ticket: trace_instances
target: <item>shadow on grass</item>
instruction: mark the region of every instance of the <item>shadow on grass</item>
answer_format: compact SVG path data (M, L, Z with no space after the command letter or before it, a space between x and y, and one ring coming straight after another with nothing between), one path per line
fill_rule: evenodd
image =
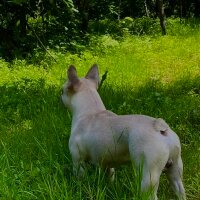
M150 80L143 86L135 90L131 88L120 88L116 89L109 85L104 84L100 91L100 94L107 108L118 114L144 114L156 117L162 117L174 128L183 129L187 127L192 127L194 131L199 131L200 111L200 79L199 77L192 79L186 77L168 85L164 85L158 80ZM45 80L41 79L37 80L23 79L21 81L13 83L9 85L4 85L0 86L0 105L1 109L0 114L0 127L3 131L4 127L8 132L10 127L14 127L17 129L33 130L35 128L40 131L50 131L54 129L59 129L61 123L64 132L66 125L69 129L71 121L69 113L62 106L60 102L60 89L55 86L46 86Z
M71 116L65 108L60 104L60 89L55 86L47 86L44 79L36 80L24 79L19 82L14 82L9 85L4 85L0 86L0 129L1 133L0 138L0 149L2 149L0 156L2 159L0 169L7 171L8 175L17 183L19 180L23 183L25 187L33 186L33 188L37 188L36 184L43 181L45 177L49 178L53 176L63 179L63 172L64 167L69 181L74 180L72 177L72 166L68 148L68 142L71 124ZM198 146L199 141L200 117L200 78L198 77L193 79L187 78L178 81L168 85L163 85L159 80L150 80L142 87L135 90L131 88L115 88L105 83L101 89L100 94L107 108L118 114L144 114L156 117L163 117L177 133L180 137L183 144L187 145L195 150ZM129 186L121 182L122 186L118 186L118 193L115 188L110 188L106 193L114 198L123 198L118 194L123 194L124 190L132 195L128 188ZM183 149L187 161L191 157L191 153ZM16 177L16 174L23 172L23 176ZM192 164L188 162L188 172ZM78 185L72 187L77 189ZM118 176L123 178L123 174ZM4 193L0 191L0 195Z
M6 151L10 150L9 159L13 165L20 165L20 160L42 163L46 161L48 165L55 160L64 163L67 159L65 155L68 151L67 147L71 120L66 110L64 110L62 105L61 105L59 96L60 90L53 86L46 86L43 79L38 80L22 79L21 81L13 83L9 85L4 85L0 86L0 133L1 131L0 140L0 147Z

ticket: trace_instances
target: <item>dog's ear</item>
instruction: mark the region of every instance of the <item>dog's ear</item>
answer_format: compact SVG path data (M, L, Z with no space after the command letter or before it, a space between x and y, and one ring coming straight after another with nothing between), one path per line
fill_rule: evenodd
M93 80L96 84L96 87L98 87L99 83L99 75L98 68L97 64L94 64L89 70L85 77L85 78Z
M75 90L78 86L80 82L79 77L78 79L77 72L75 66L71 65L70 65L67 71L68 81L69 79L68 85L68 89L72 91L73 90Z

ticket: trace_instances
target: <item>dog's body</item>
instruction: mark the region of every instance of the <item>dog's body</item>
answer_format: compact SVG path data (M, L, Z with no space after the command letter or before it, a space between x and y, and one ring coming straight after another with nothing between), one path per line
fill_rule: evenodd
M186 200L184 188L182 182L182 175L183 167L181 157L181 148L178 136L176 135L162 119L156 119L148 116L140 115L127 115L119 116L114 113L107 111L97 91L99 79L98 70L95 64L89 71L85 78L78 79L76 72L76 70L72 65L68 70L68 77L69 81L65 84L63 91L62 98L63 103L72 110L73 115L71 135L69 142L69 147L73 160L74 170L77 175L81 175L85 169L82 166L83 162L88 162L110 170L111 179L113 179L114 167L130 162L134 163L138 170L142 164L143 167L142 174L141 190L144 192L152 188L154 192L150 199L157 200L157 192L160 175L169 162L171 164L166 171L170 182L179 199Z

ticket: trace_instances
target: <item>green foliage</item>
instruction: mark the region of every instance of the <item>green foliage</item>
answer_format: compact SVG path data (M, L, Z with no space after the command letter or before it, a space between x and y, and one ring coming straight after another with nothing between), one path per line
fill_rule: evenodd
M182 20L178 18L179 19L173 20L175 19L168 19L167 22L169 28L168 29L168 34L173 35L180 35L184 36L188 35L188 36L192 34L196 34L198 32L196 31L200 29L200 24L198 19L188 19L186 20L182 19ZM182 26L179 25L181 24Z
M90 21L89 31L90 33L105 34L118 34L120 33L120 29L119 22L120 21L107 19L103 19L98 21L93 20L95 21Z
M156 34L160 33L159 23L155 19L157 15L156 6L156 1L152 1L128 0L124 1L112 0L93 1L75 0L44 0L40 1L30 0L4 0L0 2L0 39L0 57L1 57L11 62L15 58L22 58L29 57L33 52L37 48L44 50L50 48L58 47L64 51L71 50L71 52L83 51L83 45L86 45L88 41L88 33L111 34L117 36L123 36L129 34L143 35L144 34ZM167 1L164 6L168 17L180 17L184 20L188 18L196 19L199 15L199 11L200 5L199 1L192 1L186 0L180 4L176 1ZM150 18L145 16L150 16Z
M110 34L116 37L117 36L118 37L123 36L127 34L140 35L146 35L144 34L151 35L155 35L159 33L160 33L160 26L158 20L155 20L151 18L146 17L133 19L134 18L129 17L125 17L125 18L119 21L117 20L115 20L105 19L97 21L91 21L89 26L90 28L89 32L95 34L93 33L100 34Z
M121 27L125 30L123 31L128 31L133 34L138 35L150 34L153 35L158 34L160 30L159 23L157 20L153 20L152 18L144 17L136 19L132 19L132 21L130 17L128 18L124 18L121 23Z
M0 13L1 18L0 27L0 35L2 39L0 43L1 49L0 53L0 57L4 57L8 60L12 60L15 56L26 57L37 45L42 46L41 43L45 46L51 45L52 38L54 38L54 42L61 43L61 41L66 45L72 38L74 39L77 37L73 37L77 32L77 28L79 21L76 16L78 12L74 5L73 1L69 0L58 1L56 0L48 1L50 0L38 1L31 0L25 1L21 1L17 0L15 1L5 1L2 3L0 3Z

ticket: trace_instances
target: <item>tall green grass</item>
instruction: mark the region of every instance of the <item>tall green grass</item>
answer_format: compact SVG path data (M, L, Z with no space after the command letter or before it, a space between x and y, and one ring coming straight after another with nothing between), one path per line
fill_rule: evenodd
M108 35L91 38L90 45L80 54L61 53L51 50L51 54L56 59L57 63L47 54L41 60L41 55L37 50L31 60L15 60L11 65L0 59L0 172L0 199L4 200L15 199L118 199L139 199L139 181L132 166L123 166L117 170L115 184L110 184L102 170L88 166L87 174L81 181L72 175L72 163L68 148L68 142L71 124L71 114L60 104L60 91L66 77L66 69L69 64L76 65L80 76L84 76L90 66L94 63L98 63L101 75L108 69L108 76L101 89L100 94L107 108L119 114L140 113L164 118L176 132L179 136L182 144L182 154L184 165L184 181L188 200L200 200L200 151L199 147L200 141L200 45L200 36L198 28L190 34L186 34L189 28L179 25L180 33L182 28L183 34L170 34L164 37L158 36L132 36L128 34L118 42ZM164 175L162 175L158 195L163 200L175 198L173 193L170 189Z

